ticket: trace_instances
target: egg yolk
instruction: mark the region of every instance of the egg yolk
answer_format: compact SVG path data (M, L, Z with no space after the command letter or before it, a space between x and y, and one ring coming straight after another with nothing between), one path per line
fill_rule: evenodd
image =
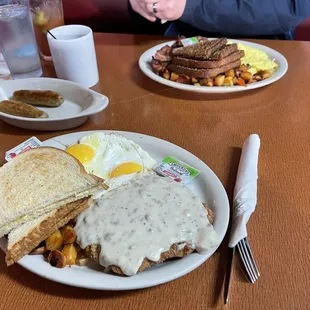
M131 162L127 162L129 163L124 163L118 166L111 172L110 177L111 178L118 177L122 175L129 174L137 172L142 171L143 168L138 164Z
M72 145L67 148L66 151L77 159L83 164L84 164L92 160L95 154L94 150L89 146L88 145L80 144L74 144L76 145Z

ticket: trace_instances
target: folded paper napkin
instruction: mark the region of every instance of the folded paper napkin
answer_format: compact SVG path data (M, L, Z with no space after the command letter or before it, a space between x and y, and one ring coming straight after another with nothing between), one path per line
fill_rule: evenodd
M5 62L2 54L0 52L0 80L4 80L11 79L10 72Z
M254 211L257 203L257 183L258 175L257 171L258 159L260 144L260 137L256 134L251 134L246 140L243 145L242 152L239 164L236 182L234 190L233 213L232 225L229 243L229 247L233 248L241 240L247 236L246 225L251 215Z

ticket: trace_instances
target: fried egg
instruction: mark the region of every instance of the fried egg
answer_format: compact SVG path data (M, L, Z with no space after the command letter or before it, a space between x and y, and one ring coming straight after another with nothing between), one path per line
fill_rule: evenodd
M106 184L108 184L110 189L118 187L136 177L139 173L147 171L153 168L156 162L153 158L137 144L121 135L116 133L106 134L103 132L98 132L83 137L78 141L80 142L67 148L67 151L81 162L88 173L98 176L104 179Z

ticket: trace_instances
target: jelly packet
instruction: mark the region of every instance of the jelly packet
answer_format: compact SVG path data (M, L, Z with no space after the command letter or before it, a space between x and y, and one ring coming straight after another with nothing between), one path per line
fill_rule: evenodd
M197 37L192 37L190 38L186 38L181 40L182 43L184 47L198 43L199 43L199 41Z
M177 182L187 184L197 176L199 175L200 171L181 161L173 157L169 156L169 157L164 158L161 162L154 167L154 171L160 175L171 178L172 179Z
M34 136L16 146L10 150L5 153L5 160L8 162L19 154L34 148L45 146L55 147L61 149L65 149L66 147L60 143L53 139L51 143L46 142L42 142L36 137Z
M38 147L42 146L42 142L37 138L36 137L32 137L18 145L5 153L5 160L8 161L9 161L15 157L19 154L28 150Z

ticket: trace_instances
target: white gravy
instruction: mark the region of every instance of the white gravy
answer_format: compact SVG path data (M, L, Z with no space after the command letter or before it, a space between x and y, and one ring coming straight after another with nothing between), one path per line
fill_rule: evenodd
M179 244L182 249L182 244L187 243L200 253L212 252L219 245L219 238L207 217L207 212L199 198L195 196L187 187L170 179L150 173L144 173L126 185L107 192L97 200L86 210L78 216L75 230L82 249L92 244L101 245L100 264L106 267L113 265L119 266L125 275L132 275L136 274L144 258L154 261L158 261L162 252L169 250L173 244Z

